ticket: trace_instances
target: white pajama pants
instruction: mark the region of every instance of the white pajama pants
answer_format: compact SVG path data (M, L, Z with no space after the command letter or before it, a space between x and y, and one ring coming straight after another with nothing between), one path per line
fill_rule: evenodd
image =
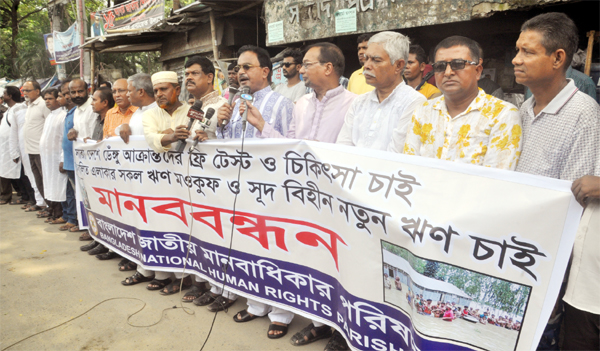
M280 308L271 306L251 299L247 299L247 306L248 304L247 312L253 315L260 316L264 316L268 314L269 318L271 322L276 322L286 324L290 324L294 316L294 313L288 311Z

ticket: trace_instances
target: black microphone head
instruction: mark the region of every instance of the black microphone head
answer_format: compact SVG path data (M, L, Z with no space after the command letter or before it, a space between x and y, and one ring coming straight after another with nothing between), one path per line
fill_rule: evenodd
M215 113L215 109L213 108L209 108L206 113L204 118L207 120L210 120Z
M202 120L204 115L203 111L201 109L203 104L202 101L198 100L191 106L188 112L187 117L191 119L198 120Z
M200 111L202 107L203 103L201 100L197 100L191 107L191 109L193 109L197 111Z

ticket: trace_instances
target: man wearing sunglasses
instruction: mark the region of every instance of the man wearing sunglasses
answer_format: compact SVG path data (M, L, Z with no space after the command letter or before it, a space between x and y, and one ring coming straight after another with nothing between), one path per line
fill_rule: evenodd
M287 80L287 84L285 83L280 84L273 90L276 92L286 97L296 103L298 99L304 95L306 90L305 83L300 78L300 69L302 66L302 55L301 51L297 49L292 50L287 52L283 60L283 75Z
M415 110L409 127L405 132L401 125L396 129L389 150L402 153L490 167L514 170L517 164L522 144L521 120L515 106L485 93L482 89L478 88L478 80L482 71L479 54L480 50L479 44L469 38L458 36L453 36L443 40L435 48L435 62L433 66L437 85L444 95L420 106Z

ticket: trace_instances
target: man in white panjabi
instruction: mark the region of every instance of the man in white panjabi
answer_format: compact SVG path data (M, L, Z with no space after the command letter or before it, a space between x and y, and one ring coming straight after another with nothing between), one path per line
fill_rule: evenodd
M53 204L51 206L54 211L51 215L52 220L47 222L54 224L63 224L67 222L62 217L63 212L61 203L66 201L67 179L67 174L59 172L59 165L61 161L62 145L62 139L64 131L64 121L67 111L61 107L58 101L58 89L49 89L44 92L43 98L51 112L46 118L42 134L40 140L40 152L45 189L45 199Z

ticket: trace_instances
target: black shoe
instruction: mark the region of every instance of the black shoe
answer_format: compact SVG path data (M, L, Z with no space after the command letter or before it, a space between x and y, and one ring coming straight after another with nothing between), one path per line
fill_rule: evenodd
M88 251L94 248L98 245L98 242L96 241L91 241L91 242L87 244L80 247L80 250L83 251Z
M97 255L105 253L107 253L109 250L101 244L97 244L99 245L88 251L88 254L91 255Z
M344 337L336 330L327 344L324 350L325 351L343 351L350 350L350 349Z

